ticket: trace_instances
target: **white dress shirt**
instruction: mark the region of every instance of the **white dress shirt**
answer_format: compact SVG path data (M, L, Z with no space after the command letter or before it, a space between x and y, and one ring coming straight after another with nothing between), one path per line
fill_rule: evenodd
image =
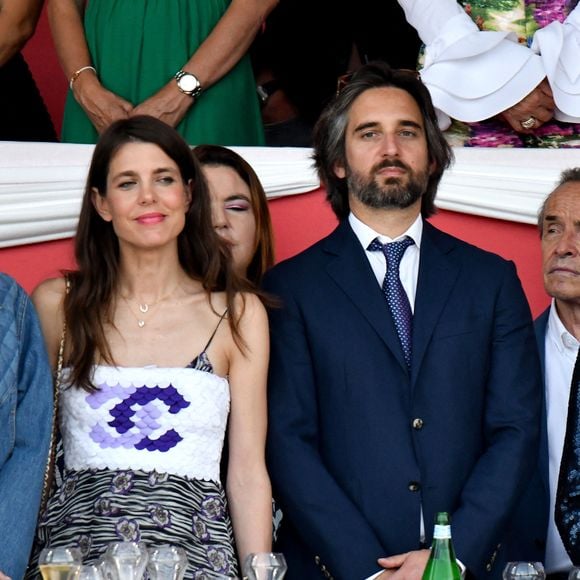
M565 549L554 520L556 492L565 436L569 400L573 371L580 344L577 339L566 330L559 317L553 300L552 301L545 338L545 387L548 441L549 463L550 514L547 533L546 558L545 567L547 573L570 570L572 563Z
M408 235L415 243L407 248L400 262L399 271L400 280L409 300L410 305L413 312L416 293L419 265L420 249L423 227L422 217L418 215L416 219L406 232L394 239L380 234L358 219L354 214L350 212L349 223L364 249L368 260L380 286L382 286L386 272L386 260L384 254L378 251L370 251L366 249L374 239L378 238L380 242L384 244L399 240Z

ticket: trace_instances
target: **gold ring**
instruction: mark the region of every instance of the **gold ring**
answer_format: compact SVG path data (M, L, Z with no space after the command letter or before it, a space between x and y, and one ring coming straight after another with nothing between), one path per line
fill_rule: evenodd
M525 129L528 130L534 128L536 124L536 120L534 116L530 116L529 118L525 120L520 122L521 126Z

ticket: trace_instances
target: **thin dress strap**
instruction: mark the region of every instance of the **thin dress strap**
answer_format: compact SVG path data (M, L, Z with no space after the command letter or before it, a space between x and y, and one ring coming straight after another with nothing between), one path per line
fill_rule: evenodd
M216 326L207 343L203 349L201 353L205 353L211 344L219 328L219 327L226 316L228 312L227 308L221 316Z
M207 350L211 344L217 332L221 323L224 319L228 313L228 309L226 309L220 318L216 326L207 343L201 352L191 361L187 367L206 372L213 373L213 367L207 355Z

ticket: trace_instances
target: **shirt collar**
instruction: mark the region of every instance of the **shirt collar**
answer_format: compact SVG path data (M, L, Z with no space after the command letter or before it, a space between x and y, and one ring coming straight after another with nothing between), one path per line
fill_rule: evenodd
M390 238L377 232L357 218L351 211L348 217L350 226L363 247L366 250L372 241L377 238L383 244L402 239L406 236L412 238L418 249L420 249L423 227L423 222L420 213L416 219L406 231L396 238Z
M562 353L567 350L577 352L580 345L580 342L566 329L558 315L554 299L552 299L548 322L548 326L547 335L553 342L560 353Z

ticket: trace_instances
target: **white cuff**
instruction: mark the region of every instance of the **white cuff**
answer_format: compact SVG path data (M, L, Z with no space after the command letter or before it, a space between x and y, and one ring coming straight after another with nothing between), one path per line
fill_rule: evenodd
M554 21L535 33L532 49L540 53L544 68L552 90L557 109L555 113L556 119L568 122L580 122L580 60L578 56L580 52L580 4L570 14L564 23Z
M448 117L468 122L480 121L491 117L515 105L533 90L546 76L542 59L526 46L519 45L515 34L506 32L480 31L456 0L398 0L404 11L408 22L414 27L425 44L425 65L421 72L421 78L430 91L435 107L440 111L439 118L442 129L449 123Z

